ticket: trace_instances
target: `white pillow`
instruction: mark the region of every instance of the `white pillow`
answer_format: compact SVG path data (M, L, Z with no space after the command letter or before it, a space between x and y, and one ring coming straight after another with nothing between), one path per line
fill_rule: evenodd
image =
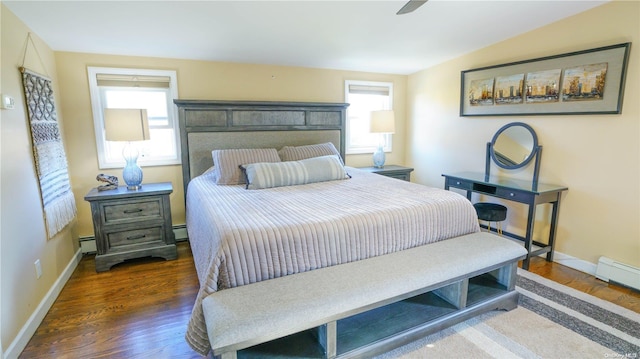
M290 161L275 163L255 163L240 166L246 174L247 189L259 189L286 186L298 185L317 182L346 179L350 177L341 162L339 156L333 155L316 157L297 161Z

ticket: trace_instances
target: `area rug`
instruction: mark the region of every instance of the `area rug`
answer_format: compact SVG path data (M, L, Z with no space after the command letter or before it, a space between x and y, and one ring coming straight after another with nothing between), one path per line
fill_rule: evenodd
M51 238L68 224L76 216L76 206L69 179L67 162L56 114L52 84L50 79L22 67L21 70L32 138L33 153L37 176L39 181L41 198L48 237Z
M379 359L398 358L640 358L640 314L572 289L518 268L517 291L521 294L518 308L508 312L496 311L490 312L466 321L380 356Z

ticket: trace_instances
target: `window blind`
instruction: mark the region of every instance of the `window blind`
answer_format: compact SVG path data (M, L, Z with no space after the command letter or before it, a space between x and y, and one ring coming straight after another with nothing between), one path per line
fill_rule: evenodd
M349 84L349 93L356 94L380 95L385 96L389 96L389 92L390 90L388 86L363 85L359 85Z
M103 74L97 74L96 77L98 86L128 87L140 87L163 88L170 88L170 77L166 76L157 76L135 75L104 74Z

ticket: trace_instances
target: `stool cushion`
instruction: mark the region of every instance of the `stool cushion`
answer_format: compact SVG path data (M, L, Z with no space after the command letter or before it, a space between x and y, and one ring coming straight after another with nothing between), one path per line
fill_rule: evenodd
M504 221L506 219L507 209L505 206L499 204L491 203L486 203L480 202L473 205L475 209L480 220L496 222L500 221Z

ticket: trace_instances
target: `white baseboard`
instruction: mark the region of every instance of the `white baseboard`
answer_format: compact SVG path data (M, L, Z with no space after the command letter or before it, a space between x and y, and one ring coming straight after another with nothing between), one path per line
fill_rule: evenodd
M21 329L16 337L6 350L4 358L9 359L17 358L24 349L50 309L65 285L73 273L82 258L82 252L80 248L78 250L38 306Z
M188 239L188 233L187 235L186 225L176 225L178 226L173 226L173 229L176 241L183 241Z
M554 262L591 275L595 276L596 272L596 264L580 259L555 251L554 254ZM540 256L547 256L544 254Z

